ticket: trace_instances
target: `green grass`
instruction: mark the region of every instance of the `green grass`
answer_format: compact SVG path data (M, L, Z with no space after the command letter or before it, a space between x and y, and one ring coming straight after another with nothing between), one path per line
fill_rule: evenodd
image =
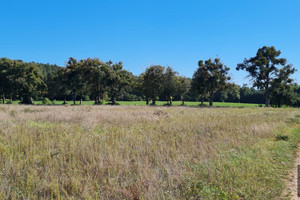
M213 106L216 107L259 107L260 105L261 104L243 103L239 103L221 102L214 102ZM144 106L146 105L145 101L118 101L119 104L123 106ZM199 106L200 102L185 102L185 106ZM94 105L94 101L84 101L83 100L82 105ZM166 105L166 102L164 101L157 101L156 104L157 106L161 106ZM174 101L173 104L173 106L181 106L183 102L179 101ZM55 105L62 105L64 101L58 100L56 102L55 100ZM42 101L34 101L34 104L38 105L42 105ZM72 105L73 103L73 101L67 101L67 104ZM17 104L21 101L13 101L13 104ZM208 106L209 104L208 102L204 102L205 106ZM77 105L79 104L79 101L76 101Z
M263 199L283 199L284 179L293 165L297 144L300 140L300 110L293 108L280 109L268 108L263 109L255 108L221 108L217 109L185 107L142 106L49 106L0 105L0 199Z
M289 140L277 140L277 138L269 138L258 141L255 145L236 148L232 149L228 152L221 152L218 159L206 164L201 163L197 164L187 164L188 171L185 175L183 186L183 195L188 199L218 199L222 200L245 199L258 199L262 200L277 199L289 199L288 194L284 194L285 186L284 181L289 171L293 166L295 156L297 149L297 145L300 141L300 131L299 126L296 128L287 128L279 130L288 136Z

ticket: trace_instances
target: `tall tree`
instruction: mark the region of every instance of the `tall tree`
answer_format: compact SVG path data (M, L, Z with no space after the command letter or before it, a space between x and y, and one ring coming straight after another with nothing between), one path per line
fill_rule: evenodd
M253 81L253 86L264 91L265 99L265 106L268 107L270 102L270 96L274 79L278 77L278 74L281 67L285 67L287 62L286 58L279 58L281 51L274 48L276 47L269 47L265 46L257 50L256 56L248 59L244 59L243 63L237 65L237 70L246 70L249 74Z
M219 58L215 58L214 60L209 59L205 61L201 60L198 63L198 68L195 72L193 76L192 83L193 88L201 95L202 95L202 105L203 103L203 99L207 94L210 100L208 105L213 106L213 102L214 96L216 93L221 91L225 89L227 85L227 81L231 79L228 75L228 71L231 69L227 67L222 63L221 62Z
M103 93L107 91L107 78L109 74L109 71L108 66L97 58L88 58L86 59L81 61L81 63L83 71L85 71L83 79L85 79L85 88L90 91L90 95L91 93L94 98L95 102L95 104L100 104L100 100L103 95Z
M294 69L291 65L287 65L280 69L276 78L274 78L271 84L272 85L270 94L272 102L274 102L279 108L283 104L291 105L292 104L291 100L293 99L295 95L293 85L292 86L293 79L289 78L291 77L289 76L295 72L295 67Z
M2 97L3 104L5 104L6 100L6 95L11 92L12 83L10 79L9 78L10 73L12 68L13 62L12 60L5 58L1 58L0 61L0 90Z
M113 64L111 61L106 64L108 64L110 68L110 72L108 80L109 91L112 103L112 105L115 105L116 103L116 99L121 93L125 88L126 86L130 85L130 73L127 71L123 69L123 65L122 62L117 63Z
M163 92L162 90L163 95L167 98L168 104L169 105L171 106L172 104L172 100L175 95L176 95L178 87L178 76L177 78L178 72L174 71L171 67L167 67L163 75Z
M163 89L164 72L165 68L159 65L153 65L149 67L148 67L142 76L142 84L143 92L146 97L146 104L148 104L148 99L150 99L152 100L152 104L155 105L157 97L162 93Z
M84 82L81 69L80 61L78 61L74 58L70 57L68 61L66 67L67 68L66 75L69 88L71 90L73 102L74 106L76 103L76 97L77 95L81 95L81 92L84 88Z
M194 72L192 80L192 85L191 83L192 88L192 92L193 91L198 94L201 100L201 106L205 105L204 104L204 99L208 97L209 93L208 89L209 89L206 84L208 80L209 76L209 74L207 70L204 67L198 67L198 69ZM204 64L202 63L201 63L201 66ZM199 61L198 66L200 63Z
M68 86L67 71L67 69L65 68L57 68L57 70L48 80L48 91L49 95L53 97L56 96L63 96L63 100L64 100L63 104L66 104L66 96L70 94L71 91L70 90Z
M182 105L186 104L185 103L185 100L186 96L189 91L191 87L191 80L185 77L179 76L178 78L177 91L180 96L181 102L182 100Z
M17 62L15 66L14 71L13 77L15 81L18 94L22 97L22 99L21 103L29 104L33 104L33 97L36 97L43 94L43 92L45 92L47 87L45 83L44 84L43 76L40 70L35 63L31 63Z

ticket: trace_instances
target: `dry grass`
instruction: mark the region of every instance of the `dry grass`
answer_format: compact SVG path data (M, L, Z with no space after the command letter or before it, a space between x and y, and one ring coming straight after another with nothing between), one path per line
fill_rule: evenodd
M221 108L215 109L178 107L174 108L164 107L149 107L75 106L36 106L0 105L0 199L130 199L175 199L190 198L186 192L186 176L194 164L208 164L219 159L220 152L230 152L245 146L249 147L256 144L260 139L273 137L275 132L285 124L286 119L294 116L300 112L296 109L236 108Z

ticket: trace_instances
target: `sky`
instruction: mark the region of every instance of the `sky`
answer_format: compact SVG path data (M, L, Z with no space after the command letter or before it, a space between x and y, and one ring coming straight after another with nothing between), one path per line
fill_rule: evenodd
M191 77L196 69L198 61L219 57L225 65L231 68L230 73L232 80L238 84L252 84L246 77L248 73L235 70L237 64L248 58L255 56L258 49L264 46L274 46L282 52L281 56L285 58L298 70L293 76L300 84L300 0L189 0L184 1L174 0L88 0L82 1L72 0L0 0L0 57L55 64L63 67L70 56L78 59L93 58L99 58L104 61L123 62L124 68L138 75L151 65L157 65L170 66L184 76Z

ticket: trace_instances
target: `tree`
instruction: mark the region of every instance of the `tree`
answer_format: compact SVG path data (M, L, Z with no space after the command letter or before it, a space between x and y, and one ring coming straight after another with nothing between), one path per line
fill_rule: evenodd
M66 68L67 68L66 73L67 80L69 88L72 94L72 97L74 105L76 104L76 96L79 95L82 100L82 94L85 89L85 85L86 81L84 80L82 68L82 61L78 61L74 58L71 57L67 63ZM80 99L80 103L81 105L81 101Z
M209 105L213 107L213 102L214 96L216 93L221 91L225 89L227 85L227 81L231 79L228 75L228 71L231 70L222 63L221 62L219 58L215 58L214 60L209 59L205 61L201 60L198 63L198 68L195 72L193 76L192 82L192 86L202 97L202 105L204 97L208 95L209 99Z
M84 69L85 73L84 77L81 78L85 79L85 87L91 92L89 93L93 95L95 102L95 104L100 104L101 100L101 96L103 99L103 95L107 90L107 79L109 75L109 71L108 66L97 58L88 58L86 59L81 61L82 68Z
M126 86L130 85L130 81L129 76L130 78L130 73L127 71L123 69L123 65L122 62L112 64L112 62L109 62L107 63L110 69L109 77L108 80L108 84L110 95L112 101L112 105L115 105L116 103L116 99L125 88Z
M287 65L280 69L276 78L274 78L271 84L272 85L270 95L271 93L271 99L279 108L283 104L291 105L292 103L291 101L296 97L292 83L294 81L289 76L295 72L295 67L294 69L291 65Z
M201 100L201 106L205 105L204 104L204 99L208 97L209 91L208 92L208 87L206 87L206 84L208 80L209 76L209 74L205 68L199 66L197 70L195 71L193 75L192 82L191 87L192 85L192 91L193 91L198 94ZM201 64L202 66L202 63Z
M172 104L172 100L174 96L175 95L176 95L178 87L178 78L177 76L178 72L174 71L171 67L167 67L163 75L163 89L162 93L167 99L167 104L171 106Z
M249 74L253 81L253 86L264 91L265 99L265 106L268 107L270 102L270 96L272 89L272 83L274 83L274 79L278 77L280 66L284 68L286 66L287 60L284 58L278 58L282 52L274 48L276 47L269 47L265 46L257 50L256 56L248 59L244 59L243 63L237 65L237 70L246 70Z
M36 97L40 95L44 92L45 92L47 87L43 80L43 76L41 72L35 63L16 62L16 64L14 68L13 78L15 81L18 94L22 97L22 99L21 103L28 104L33 104L33 97Z
M5 104L6 100L6 96L10 91L11 89L9 88L13 85L12 84L9 78L8 78L11 71L12 65L13 65L12 60L5 58L1 58L0 61L0 91L2 95L3 104Z
M240 100L240 87L237 85L233 83L229 84L228 84L226 88L223 90L219 92L215 95L215 101L226 102L239 102Z
M67 69L65 68L57 68L57 69L56 73L49 78L48 82L49 86L48 87L48 91L49 95L53 96L62 95L64 100L63 104L66 104L66 96L70 94L71 91L70 90L68 86L67 71Z
M162 93L163 89L164 72L165 68L159 65L154 65L149 67L148 67L142 76L142 84L143 92L146 97L146 103L148 106L149 99L152 99L152 105L155 105L156 103L156 98Z
M186 96L189 91L191 87L191 80L185 77L179 76L178 79L179 77L178 83L178 87L177 91L180 96L181 102L182 100L182 105L184 105Z

